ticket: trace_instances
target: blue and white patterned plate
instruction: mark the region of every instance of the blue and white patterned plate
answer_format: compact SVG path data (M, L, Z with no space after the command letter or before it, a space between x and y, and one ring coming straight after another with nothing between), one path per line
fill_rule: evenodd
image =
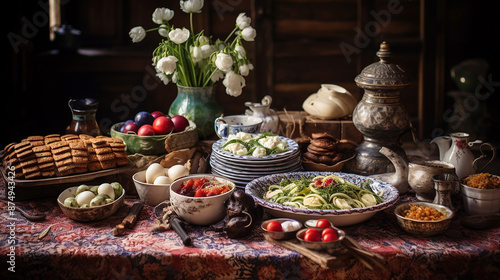
M246 172L266 172L265 176L274 173L279 173L290 172L286 170L293 165L301 164L300 155L298 153L292 157L287 158L282 161L277 162L260 162L257 164L245 162L241 163L233 161L226 160L225 158L221 158L216 155L213 152L210 158L210 163L212 167L218 167L232 171L239 172L241 171Z
M253 162L258 161L267 161L280 160L289 157L290 155L298 152L298 143L291 139L282 136L278 136L282 139L286 141L288 146L289 150L282 153L276 154L260 157L256 157L249 155L236 155L230 152L223 150L222 147L227 141L227 139L220 139L212 145L212 151L216 153L219 156L225 158L229 160L234 160L240 162L245 161L249 161Z
M233 158L222 156L212 150L211 157L216 158L219 162L223 162L232 165L238 165L242 167L248 167L249 165L253 166L266 167L285 164L291 160L300 157L300 149L295 152L291 153L286 157L277 158L273 158L268 160L257 160L257 157L253 157L252 159L243 159Z
M325 218L337 226L345 226L357 224L367 220L378 212L387 208L395 204L399 197L399 193L395 187L385 182L376 179L354 174L331 172L292 172L288 173L276 174L261 177L253 180L246 185L245 192L253 197L256 202L264 207L265 211L276 217L290 218L295 219L304 223L307 220ZM331 174L336 175L348 181L357 185L364 181L371 180L372 182L371 187L375 192L380 193L384 202L374 206L360 208L336 210L301 209L272 202L266 201L263 197L271 184L277 184L286 178L300 178L303 176L326 176Z
M302 165L300 163L287 167L289 168L274 171L270 170L271 171L263 171L259 172L255 171L249 171L245 172L237 171L226 168L223 166L212 166L212 170L216 170L219 173L229 178L237 178L241 180L245 180L249 182L254 179L260 177L278 173L291 172L303 170Z

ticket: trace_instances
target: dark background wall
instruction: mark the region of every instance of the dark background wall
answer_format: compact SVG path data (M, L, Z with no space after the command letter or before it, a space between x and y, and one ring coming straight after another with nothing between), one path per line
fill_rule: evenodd
M277 110L302 110L302 102L323 83L332 83L344 86L360 100L363 92L354 84L354 78L365 67L376 60L375 53L383 40L390 42L394 54L394 61L407 71L413 84L402 92L401 97L421 140L426 140L455 129L468 129L475 137L495 142L499 141L499 71L500 63L497 38L500 25L493 1L451 0L426 1L326 0L307 1L303 0L207 0L201 14L195 15L195 28L219 38L225 37L232 28L238 13L243 12L252 17L252 24L258 31L256 41L245 45L256 68L247 79L243 94L236 98L227 95L222 84L216 90L226 115L245 113L244 101L258 102L266 93L273 97L272 107ZM111 124L131 118L137 111L167 111L176 94L175 84L164 85L152 78L151 53L161 38L156 34L149 34L144 42L131 44L128 32L133 26L155 27L150 17L156 7L167 7L176 11L173 22L177 26L188 26L188 16L179 9L179 1L161 1L157 0L61 1L63 23L69 24L81 31L81 45L77 52L63 52L55 42L50 41L45 1L14 1L5 13L4 35L5 55L4 85L0 107L4 124L2 129L1 146L28 136L62 133L72 118L67 103L70 98L96 97L100 102L97 118L103 130L108 130ZM450 77L450 69L455 65L470 58L481 58L487 61L490 67L487 78L490 87L483 88L479 98L472 98L460 120L450 117L456 108L455 101L448 93L458 89ZM342 43L357 46L358 52L350 55L348 60L341 47ZM356 44L359 33L358 29L369 35L362 46ZM391 5L398 6L398 12L389 13ZM391 16L383 21L382 14Z

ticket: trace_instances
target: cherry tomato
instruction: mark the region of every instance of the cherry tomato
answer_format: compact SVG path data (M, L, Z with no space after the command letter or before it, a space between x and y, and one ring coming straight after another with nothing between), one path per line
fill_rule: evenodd
M279 221L271 221L267 224L266 229L269 231L276 231L280 232L283 231L281 224Z
M310 228L305 231L304 238L305 241L316 242L321 241L321 235L320 231L313 228Z
M323 241L333 241L338 239L338 236L337 231L332 228L325 228L322 232L321 236Z
M326 234L330 234L328 233L333 234L331 233L335 234L338 233L332 228L325 228L322 230L322 234L321 234L322 236Z
M319 219L317 222L316 227L325 228L329 228L331 227L331 223L326 219Z
M328 233L324 235L323 234L322 241L325 242L336 241L338 238L337 234Z

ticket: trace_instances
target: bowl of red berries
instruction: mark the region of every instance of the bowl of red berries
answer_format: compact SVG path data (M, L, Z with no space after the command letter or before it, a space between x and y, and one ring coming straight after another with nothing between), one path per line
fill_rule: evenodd
M170 201L173 209L181 218L190 223L196 225L211 225L223 219L226 214L225 202L235 190L235 183L224 177L211 174L195 174L179 178L173 181L170 185Z
M306 248L319 251L324 250L329 252L341 248L341 242L345 237L345 232L333 226L328 220L324 219L315 220L317 226L311 227L309 221L306 221L306 228L298 231L296 234L297 239L303 244Z
M298 221L292 219L286 218L274 218L276 219L265 220L261 225L262 230L267 234L273 239L278 240L285 240L289 239L294 238L298 230L302 228L302 223Z

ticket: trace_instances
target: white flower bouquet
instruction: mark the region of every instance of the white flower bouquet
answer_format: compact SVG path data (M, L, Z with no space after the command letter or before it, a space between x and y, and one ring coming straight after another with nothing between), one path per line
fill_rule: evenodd
M204 4L203 0L180 0L181 10L190 14L190 29L175 27L168 22L174 17L174 11L167 8L156 8L152 15L152 21L160 26L147 30L140 26L135 27L130 30L129 35L134 43L142 41L145 37L147 32L156 31L164 38L153 52L152 59L157 75L164 84L171 82L187 87L203 87L212 85L222 78L227 94L237 97L242 93L242 89L245 85L245 78L254 67L247 57L242 41L253 41L256 36L256 30L250 26L251 18L242 13L237 16L235 27L225 40L215 40L205 35L203 30L195 35L193 28L193 13L200 13Z

